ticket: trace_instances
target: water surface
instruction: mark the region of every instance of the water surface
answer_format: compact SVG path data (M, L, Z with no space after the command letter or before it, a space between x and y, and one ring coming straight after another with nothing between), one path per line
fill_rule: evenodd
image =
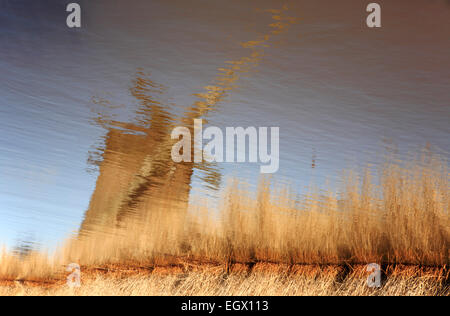
M108 223L145 206L168 187L178 184L179 200L187 200L192 193L220 188L229 176L238 176L255 184L259 175L259 164L186 165L175 171L167 155L167 136L173 126L191 124L192 118L205 118L212 126L280 126L280 168L275 178L291 183L300 192L311 181L321 186L326 178L335 179L341 169L379 162L386 147L395 148L402 155L428 144L445 157L449 156L450 87L450 4L446 1L379 1L382 7L382 29L368 29L365 25L365 8L361 1L168 1L78 1L82 7L82 29L69 29L66 25L65 1L2 1L0 15L0 241L14 247L26 238L44 246L53 245L80 228L85 216Z

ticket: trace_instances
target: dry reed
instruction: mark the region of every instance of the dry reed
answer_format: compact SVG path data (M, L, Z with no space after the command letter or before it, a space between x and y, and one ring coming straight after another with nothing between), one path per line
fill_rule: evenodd
M222 197L219 209L211 210L208 205L192 204L186 212L171 211L170 207L152 210L145 221L129 221L118 227L110 228L71 240L52 257L32 252L26 259L20 259L4 251L0 254L0 279L50 279L62 274L64 265L75 261L85 267L97 267L112 264L146 267L171 264L180 260L219 264L229 268L239 263L252 264L260 262L294 265L299 264L364 264L375 262L382 264L397 264L444 267L449 263L449 190L447 164L435 156L428 155L421 159L405 164L389 162L382 166L379 177L375 177L369 169L360 176L354 172L346 172L342 180L342 189L335 191L312 191L299 200L292 193L291 188L274 185L266 178L261 179L256 195L245 184L235 180L229 184ZM225 294L240 293L238 289L233 290L203 289L190 294L212 293ZM263 293L255 288L245 294ZM323 294L330 293L325 281ZM314 293L320 289L311 289L301 293ZM115 281L97 280L100 285ZM288 294L294 295L298 292L286 290ZM160 293L153 288L147 293ZM353 288L348 293L359 291Z

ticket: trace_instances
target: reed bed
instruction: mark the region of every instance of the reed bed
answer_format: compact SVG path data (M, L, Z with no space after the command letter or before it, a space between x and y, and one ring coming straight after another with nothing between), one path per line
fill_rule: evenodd
M262 178L256 193L249 189L247 185L236 179L230 182L224 192L218 207L211 208L199 198L190 205L186 212L172 211L170 207L154 208L145 220L131 221L109 231L72 241L66 247L64 252L68 260L88 264L97 264L127 261L139 261L146 263L165 261L177 256L224 263L231 262L269 262L295 264L317 264L368 263L442 266L449 263L449 185L446 164L435 157L429 157L405 164L388 162L382 166L377 177L368 169L360 175L353 171L345 172L342 179L342 188L335 191L311 191L299 199L290 187L273 184L268 178Z
M449 175L446 162L435 156L428 155L407 163L387 161L375 175L371 168L359 174L354 171L343 172L342 186L334 191L311 190L300 198L291 188L271 182L269 178L262 178L255 193L246 184L235 179L230 182L223 193L218 207L211 208L200 196L183 211L169 204L156 207L143 219L131 219L113 227L103 227L96 232L70 240L52 256L32 252L25 258L20 258L4 251L0 253L0 280L51 279L64 273L64 266L74 261L84 267L100 267L114 264L139 267L155 267L193 261L223 266L228 273L238 264L251 265L262 263L294 266L307 264L336 266L375 263L383 265L406 265L448 268L449 261ZM213 288L209 290L193 290L190 294L211 293L228 294L242 292ZM325 280L319 289L306 290L301 293L331 293ZM108 288L111 281L99 279L95 286ZM358 292L359 285L351 283L349 294ZM273 287L278 288L285 283L274 280ZM255 288L244 293L263 293ZM141 282L153 282L152 276ZM195 277L201 279L209 277L202 274ZM160 293L150 288L148 293ZM163 280L169 284L174 280L169 279ZM297 293L286 290L288 295ZM406 289L399 292L407 295Z
M343 280L339 282L338 277L340 272L339 267L319 267L315 266L301 267L293 270L286 266L261 264L250 273L235 271L225 275L219 267L198 267L192 271L161 271L148 274L142 274L113 276L109 274L83 274L82 287L70 289L66 286L25 285L18 282L5 286L0 286L0 295L65 296L144 296L148 295L181 296L273 296L298 296L307 295L322 296L326 295L343 296L355 295L374 296L449 296L449 289L443 285L434 273L422 271L416 267L391 274L381 288L368 288L363 266L354 270Z

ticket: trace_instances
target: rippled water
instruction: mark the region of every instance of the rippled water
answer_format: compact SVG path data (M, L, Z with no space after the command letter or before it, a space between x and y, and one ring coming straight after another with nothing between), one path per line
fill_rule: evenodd
M280 126L280 169L275 178L292 183L298 191L312 181L320 185L328 178L333 179L342 169L379 161L387 146L405 154L429 143L438 153L449 156L450 84L450 4L446 1L381 1L383 28L374 30L365 26L365 7L358 1L135 1L131 4L125 1L79 1L82 8L82 29L68 29L66 25L65 1L2 1L0 15L0 241L9 245L36 243L51 245L80 228L88 231L94 222L112 226L122 218L140 213L158 201L175 198L183 204L193 192L206 188L211 195L230 176L239 176L254 184L259 174L259 164L174 164L170 158L170 133L173 127L183 125L192 128L193 118L205 118L212 126Z

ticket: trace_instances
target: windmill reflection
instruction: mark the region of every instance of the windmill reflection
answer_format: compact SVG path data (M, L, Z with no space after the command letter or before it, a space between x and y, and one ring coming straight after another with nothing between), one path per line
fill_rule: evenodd
M239 79L258 65L264 55L264 49L268 47L272 38L288 30L290 25L296 22L295 18L285 15L288 9L285 5L281 10L265 10L272 15L267 34L260 35L258 39L240 44L244 48L250 50L249 54L239 59L227 62L225 67L218 68L218 74L211 84L204 86L204 92L193 94L199 99L188 107L182 116L178 117L170 111L170 105L159 102L155 96L164 94L166 88L154 82L142 71L138 71L130 89L131 94L139 103L135 123L123 122L107 118L102 112L98 113L97 123L107 129L103 147L99 158L99 173L95 190L93 194L81 228L81 234L117 226L126 219L131 217L144 220L153 209L181 212L186 212L194 169L200 170L204 175L203 179L208 187L215 189L220 185L221 175L218 167L210 163L174 163L171 158L171 148L175 141L170 137L173 128L180 125L188 127L193 134L193 120L197 118L205 118L209 112L217 107L227 94L238 86Z

